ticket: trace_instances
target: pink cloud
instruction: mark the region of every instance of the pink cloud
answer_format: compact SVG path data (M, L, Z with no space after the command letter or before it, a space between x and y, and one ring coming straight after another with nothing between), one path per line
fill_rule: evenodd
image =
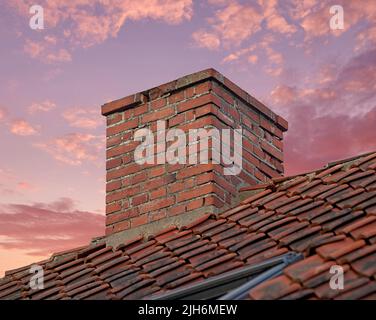
M83 162L88 161L94 162L98 165L98 157L102 154L104 144L105 146L104 138L90 134L77 133L73 133L52 139L46 142L37 143L34 146L50 154L55 160L71 165L81 165Z
M253 54L249 56L248 57L248 61L252 63L252 64L256 64L258 60L258 56L254 54Z
M271 93L271 97L273 101L276 105L286 105L292 102L296 97L298 93L297 92L296 88L291 87L286 85L278 85Z
M88 244L91 238L102 235L104 230L104 216L99 214L77 210L72 203L73 201L68 198L63 198L56 201L60 205L53 204L40 204L28 205L16 204L0 205L0 237L8 239L7 241L1 241L0 246L4 249L20 249L27 250L29 255L48 255L55 252L64 250L82 245Z
M199 47L203 47L211 50L216 49L220 46L220 41L217 35L203 30L198 30L192 34L192 37L195 42Z
M324 165L328 162L367 152L376 150L376 133L374 129L376 121L376 104L374 75L376 71L376 48L353 58L344 65L335 69L332 65L331 76L327 81L320 81L320 76L316 83L312 82L310 88L280 85L272 91L270 101L277 106L277 112L284 115L289 122L289 128L285 140L285 165L287 174L293 174L318 168ZM315 79L314 74L310 79Z
M78 128L87 129L93 129L98 127L102 125L104 120L98 113L96 109L90 108L71 108L63 112L63 118L68 122L70 126Z
M192 0L138 0L140 1L126 0L121 1L113 0L97 0L89 1L85 0L65 1L42 0L37 3L44 8L46 29L53 30L54 34L44 37L43 41L36 42L29 39L26 40L24 50L32 57L47 63L65 62L72 61L71 52L77 47L89 47L103 42L112 37L116 37L126 21L131 20L137 21L144 19L149 19L160 20L170 24L177 24L186 20L190 20L193 14L193 5ZM29 7L35 3L31 0L17 0L8 2L8 5L16 10L24 17L29 17ZM57 47L62 44L65 48Z
M263 16L266 21L266 25L269 30L279 33L286 34L291 34L297 31L297 28L293 25L287 22L287 21L280 13L278 8L279 0L259 0L259 4L260 4L263 10Z
M0 121L4 120L8 113L7 109L4 107L0 106Z
M376 121L376 106L363 116L351 117L347 115L329 115L324 117L316 116L307 108L302 107L294 109L294 113L289 118L290 124L290 128L285 141L285 154L286 174L289 175L303 172L319 168L332 161L371 151L376 151L376 135L374 130Z
M22 190L28 190L26 191L34 190L35 188L34 186L29 183L25 181L22 181L17 184L17 187Z
M363 32L358 33L357 38L357 42L358 42L356 47L355 50L358 51L364 48L366 48L370 46L374 46L376 43L376 25L361 31Z
M48 112L56 108L56 104L53 102L49 100L45 100L45 101L38 103L33 103L28 107L28 111L31 115L32 114L39 112Z
M43 62L50 64L66 62L73 60L69 51L63 48L56 48L56 42L51 42L50 37L46 36L43 40L37 41L39 42L26 39L24 46L24 50L30 57L35 58Z
M256 9L249 5L242 5L235 1L231 1L225 8L217 11L212 23L213 28L221 37L225 42L239 44L253 34L260 30L260 24L263 17L256 10Z
M25 120L13 120L10 124L10 130L13 134L21 136L28 136L35 135L38 133L38 129L35 127L34 127L29 123Z

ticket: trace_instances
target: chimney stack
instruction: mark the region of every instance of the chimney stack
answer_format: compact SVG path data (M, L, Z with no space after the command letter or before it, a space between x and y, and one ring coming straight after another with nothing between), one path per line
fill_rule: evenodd
M239 202L239 189L246 186L267 182L270 178L281 176L283 172L283 150L282 145L283 133L288 127L286 121L215 70L207 69L145 91L102 105L102 114L107 117L106 176L106 235L111 243L125 241L138 235L149 235L173 225L182 226L207 213L218 213ZM208 147L203 149L195 141L203 142L201 135L194 135L195 129L203 129L213 134L208 137ZM232 174L228 172L231 167L228 160L237 156L241 159L240 166L232 166L235 170ZM241 143L234 138L241 128ZM206 164L199 156L205 156L207 151L209 158ZM224 132L230 133L230 140L225 139ZM179 150L171 145L179 141ZM232 151L224 156L224 149ZM177 139L180 132L185 134Z

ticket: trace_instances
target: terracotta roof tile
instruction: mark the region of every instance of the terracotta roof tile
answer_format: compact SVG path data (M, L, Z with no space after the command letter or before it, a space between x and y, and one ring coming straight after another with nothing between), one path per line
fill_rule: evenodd
M376 268L376 157L375 153L328 165L325 169L298 176L275 179L236 206L218 215L208 214L181 228L171 227L147 239L138 236L120 245L115 249L102 242L56 254L49 259L39 263L45 270L45 290L30 290L28 283L30 277L29 266L8 271L4 279L0 279L0 299L139 299L197 282L212 276L251 264L255 264L290 251L302 252L305 258L284 269L282 275L265 281L251 290L248 296L252 299L361 299L376 298L375 284ZM333 290L329 287L330 267L335 264L343 266L345 273L345 290Z

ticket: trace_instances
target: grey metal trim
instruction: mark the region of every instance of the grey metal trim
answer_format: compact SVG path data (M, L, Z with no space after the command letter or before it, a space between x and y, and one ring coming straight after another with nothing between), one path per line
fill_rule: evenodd
M243 299L247 296L249 291L261 283L267 280L282 274L283 269L287 267L290 264L302 259L302 255L290 252L282 259L282 263L279 264L266 271L261 274L250 280L244 284L221 297L219 300L238 300Z
M237 270L227 272L196 284L191 285L162 294L148 297L145 299L154 300L166 300L189 299L214 299L219 297L224 293L243 285L245 281L249 281L249 278L256 279L255 276L259 274L266 269L274 267L283 266L283 268L287 265L293 262L289 261L296 261L302 257L302 255L294 252L289 252L283 255L269 259L260 263L242 268ZM264 274L263 272L260 276Z

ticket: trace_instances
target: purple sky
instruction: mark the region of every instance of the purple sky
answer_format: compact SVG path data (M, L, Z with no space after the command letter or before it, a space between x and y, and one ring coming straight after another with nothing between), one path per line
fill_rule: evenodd
M212 66L288 120L290 127L285 140L285 165L287 175L318 168L328 162L376 149L376 79L376 2L372 0L342 1L301 0L269 1L206 0L202 1L178 0L117 0L37 1L44 9L45 29L36 31L29 28L29 8L36 1L18 0L0 2L0 98L0 128L1 146L0 169L0 275L4 270L43 258L53 252L84 244L92 237L104 234L104 224L105 158L104 119L100 114L100 104ZM332 30L328 27L331 16L329 10L332 5L343 5L345 30Z

